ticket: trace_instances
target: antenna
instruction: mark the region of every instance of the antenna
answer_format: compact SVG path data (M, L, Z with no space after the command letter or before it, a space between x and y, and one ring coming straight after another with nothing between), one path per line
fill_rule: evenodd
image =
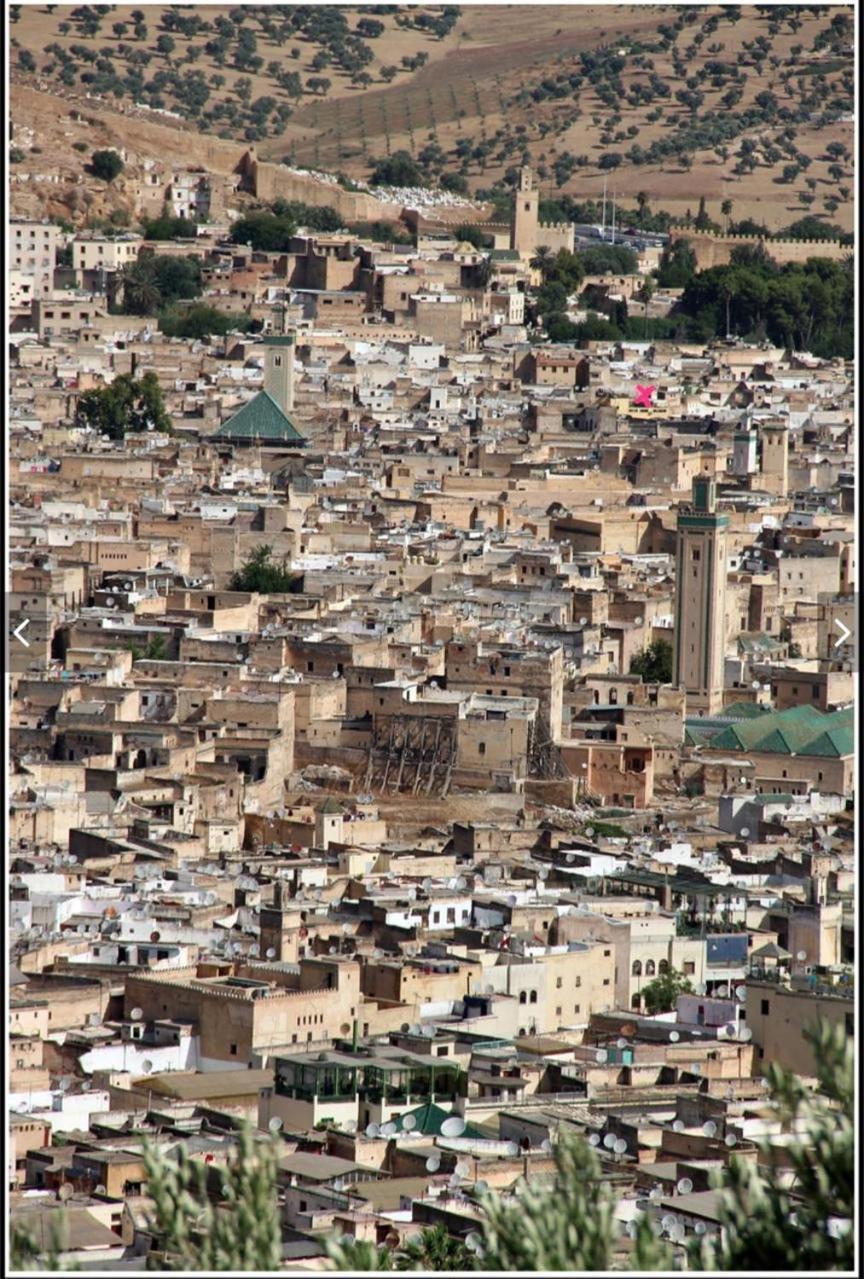
M601 228L602 234L602 238L605 242L606 211L607 193L607 183L608 179L604 177L604 181L602 207L602 224Z
M611 242L614 246L615 240L615 224L616 202L616 193L613 193L612 202L612 214L611 237Z

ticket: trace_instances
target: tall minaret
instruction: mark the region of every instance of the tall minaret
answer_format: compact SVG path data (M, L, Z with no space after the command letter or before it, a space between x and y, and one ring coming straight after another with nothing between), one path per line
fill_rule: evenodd
M513 212L511 228L511 250L516 251L522 259L533 257L537 247L539 208L539 191L535 188L532 170L528 167L522 167L519 172L519 184L514 196Z
M262 339L265 350L264 389L271 397L285 414L289 414L294 408L294 367L295 337L293 333L268 337Z
M686 713L699 712L710 715L717 713L723 707L726 621L726 533L729 518L716 512L716 483L705 475L693 479L692 510L678 515L675 605L675 631L673 684L686 692Z
M761 471L762 479L761 486L767 491L776 495L785 496L788 491L788 461L789 445L788 428L784 422L774 421L760 423L761 449Z

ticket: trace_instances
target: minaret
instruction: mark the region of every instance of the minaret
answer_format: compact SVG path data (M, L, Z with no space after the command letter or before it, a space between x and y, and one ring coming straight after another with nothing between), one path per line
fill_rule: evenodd
M265 347L264 389L287 416L294 408L294 362L295 340L294 334L285 334L278 336L267 337L262 340Z
M692 510L678 515L675 605L675 639L672 684L686 692L686 713L700 712L709 716L722 710L725 668L727 529L729 518L716 512L716 483L705 475L693 479Z
M786 424L781 422L773 422L760 424L761 444L761 462L762 488L775 495L784 496L788 493L788 430Z
M259 918L260 931L259 952L261 959L271 958L278 962L297 962L299 955L299 935L302 920L299 907L291 905L286 899L285 886L281 880L277 880L274 886L274 900L272 906L262 906ZM271 956L267 953L271 951L276 952Z
M513 212L511 228L511 249L519 254L520 258L529 259L534 255L537 245L539 206L539 191L535 188L532 170L526 166L519 169L519 184L514 196Z
M732 467L732 473L737 476L748 476L754 474L756 470L756 451L757 439L756 434L752 427L746 426L741 429L735 430L734 437Z

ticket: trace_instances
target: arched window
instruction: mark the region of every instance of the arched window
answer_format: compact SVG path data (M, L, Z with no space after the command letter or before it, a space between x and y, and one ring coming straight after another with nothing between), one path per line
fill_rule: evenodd
M537 1004L537 990L531 990L529 997L529 1003L533 1004Z
M658 972L661 974L667 973L669 969L669 964L667 960L661 959L658 965Z
M648 976L653 976L655 973L655 964L653 960L647 960L645 966L645 974Z
M519 1004L524 1005L527 1001L527 996L525 991L521 991L519 997Z
M640 960L635 960L632 965L632 976L642 976L642 964Z
M632 998L631 1003L633 1008L637 1010L640 1006L641 1001L641 997L639 993L635 993Z

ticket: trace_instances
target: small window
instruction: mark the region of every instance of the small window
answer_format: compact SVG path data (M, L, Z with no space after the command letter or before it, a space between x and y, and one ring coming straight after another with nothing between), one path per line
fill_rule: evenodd
M770 1001L766 999L762 999L760 1005L760 1012L762 1016L768 1016L770 1013Z
M485 742L480 742L478 745L478 752L481 756L485 755L486 751L486 746Z
M229 1049L230 1055L235 1056L237 1055L237 1044L231 1043Z

